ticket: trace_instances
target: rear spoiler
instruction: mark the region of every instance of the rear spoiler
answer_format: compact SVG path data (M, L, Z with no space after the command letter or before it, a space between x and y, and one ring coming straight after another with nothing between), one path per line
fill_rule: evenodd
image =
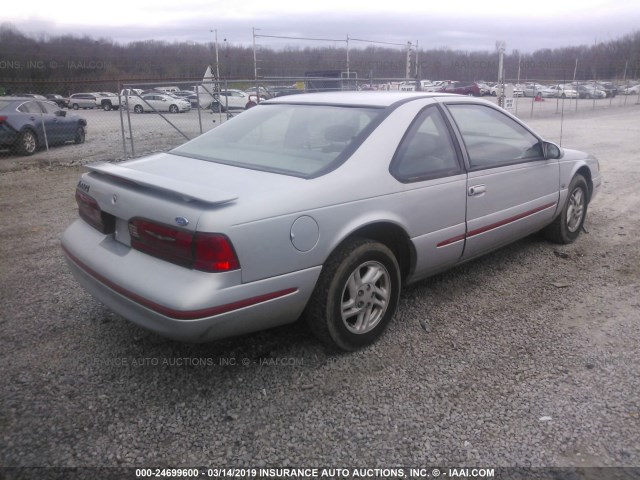
M161 176L146 172L121 166L115 164L103 162L84 166L90 171L113 177L142 186L169 193L180 197L187 202L192 201L198 201L210 204L221 204L230 202L237 199L237 195L225 191L217 188L207 187L174 179L166 176Z

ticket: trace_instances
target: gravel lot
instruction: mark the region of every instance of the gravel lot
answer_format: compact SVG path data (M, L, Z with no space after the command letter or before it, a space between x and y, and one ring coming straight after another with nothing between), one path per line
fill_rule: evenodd
M580 111L564 118L562 144L598 155L605 180L603 192L590 207L584 235L574 244L561 247L532 236L493 254L403 290L397 317L379 343L356 353L337 355L323 349L300 324L200 346L175 343L143 331L107 310L75 284L63 261L58 237L77 214L72 192L81 169L69 155L75 146L57 147L53 168L34 157L17 170L13 157L1 158L0 190L1 314L0 466L165 466L169 467L282 466L391 467L408 466L640 466L640 261L640 106ZM560 118L552 110L527 122L550 140L560 140ZM101 156L106 150L91 141L101 135L91 122L87 145ZM114 159L122 152L121 143L113 145ZM115 112L86 112L90 115L119 115Z

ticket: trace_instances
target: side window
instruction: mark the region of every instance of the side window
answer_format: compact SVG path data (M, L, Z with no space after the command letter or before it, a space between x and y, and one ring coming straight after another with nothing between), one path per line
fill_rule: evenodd
M44 113L50 114L54 114L58 111L60 110L57 106L48 102L38 102Z
M541 142L532 134L517 122L495 109L488 106L467 104L450 104L448 107L462 135L469 157L471 168L478 168L493 167L527 161L544 159Z
M414 121L401 142L395 154L391 164L391 173L398 179L405 182L416 181L456 174L461 170L456 151L450 133L442 116L437 107L433 106L422 111Z
M32 113L41 114L42 112L37 103L37 102L33 101L29 101L22 104L18 109L20 112L27 113Z

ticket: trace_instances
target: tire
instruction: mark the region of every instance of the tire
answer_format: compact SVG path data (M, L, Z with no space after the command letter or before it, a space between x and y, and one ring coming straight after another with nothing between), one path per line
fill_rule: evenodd
M346 351L352 351L372 343L381 335L394 315L397 307L401 287L400 270L396 258L388 247L372 240L361 238L352 238L344 242L329 258L324 265L319 279L304 315L310 329L318 339L332 348L337 348Z
M84 127L80 126L76 129L76 130L74 138L74 143L77 144L83 144L85 141L85 137L86 135Z
M79 105L76 103L72 104L72 106L73 110L77 110L79 109Z
M591 94L587 93L586 95L586 99L592 99L592 98Z
M224 107L218 102L213 102L210 107L212 112L216 113L220 113L224 111Z
M113 108L112 107L111 103L107 102L103 104L103 110L105 111L109 111Z
M172 104L171 106L170 104L169 111L171 113L178 113L179 111L178 107L177 106Z
M544 234L550 241L561 244L569 244L576 240L580 234L586 217L589 200L589 189L585 179L582 175L578 174L572 179L568 190L569 194L565 204L562 209L561 214L548 226L544 229Z
M14 148L17 153L21 155L28 156L34 154L37 149L37 138L35 132L29 129L27 129L20 133Z
M143 109L142 105L135 105L134 110L134 112L139 114L144 112L144 107Z

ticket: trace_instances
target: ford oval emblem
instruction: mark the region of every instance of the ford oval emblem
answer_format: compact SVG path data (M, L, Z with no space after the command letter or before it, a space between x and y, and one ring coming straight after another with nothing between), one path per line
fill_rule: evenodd
M175 221L178 226L184 226L188 225L189 221L187 218L180 216L179 216L175 218Z

